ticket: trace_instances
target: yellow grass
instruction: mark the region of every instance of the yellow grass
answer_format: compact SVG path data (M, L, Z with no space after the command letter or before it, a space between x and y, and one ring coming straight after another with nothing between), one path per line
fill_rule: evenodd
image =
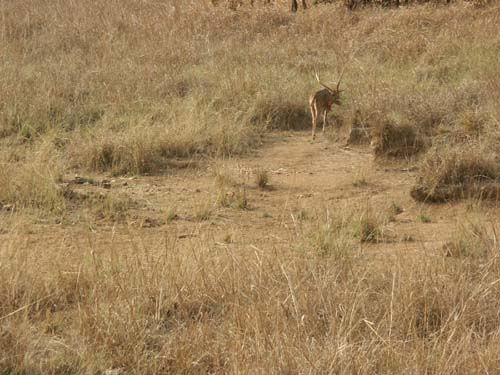
M187 215L173 201L164 219L169 230L145 232L125 223L139 198L109 194L95 200L77 201L66 194L60 179L74 173L104 173L115 176L168 173L170 160L230 157L254 151L272 130L309 129L307 95L318 86L313 76L317 70L323 79L334 82L345 67L343 105L335 109L335 123L349 129L356 118L384 145L407 147L387 138L386 124L408 129L424 139L417 147L425 154L418 169L428 189L468 175L443 167L443 180L431 166L463 159L466 171L497 171L486 176L497 183L500 111L499 6L476 7L460 2L447 6L423 5L395 8L366 7L350 12L342 3L322 4L292 15L287 4L243 6L234 11L225 7L191 2L176 11L171 2L122 0L42 1L20 0L0 2L0 374L101 374L113 368L128 374L247 374L466 374L499 372L499 248L494 225L467 221L457 223L457 239L439 254L435 252L379 254L364 250L367 243L391 240L384 230L390 220L377 216L374 208L323 205L317 214L280 212L295 221L280 242L270 244L244 226L229 229L221 242L209 225L220 209L249 213L260 201L247 200L246 186L221 181L215 200L197 202ZM251 188L261 194L271 194L267 178L261 171ZM193 222L194 233L176 233L177 218ZM472 155L459 159L462 142L469 144ZM408 149L397 149L396 156L409 156ZM66 218L80 225L65 226ZM50 219L60 226L43 226ZM100 227L103 218L113 226ZM7 204L15 210L1 210Z

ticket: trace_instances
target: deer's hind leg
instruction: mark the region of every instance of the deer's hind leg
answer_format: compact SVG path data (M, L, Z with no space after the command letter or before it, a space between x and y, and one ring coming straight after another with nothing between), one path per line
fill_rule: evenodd
M311 102L310 106L312 118L312 138L314 141L315 137L315 131L317 123L318 110L317 108L316 101L312 101L314 102Z
M325 126L327 125L327 118L328 110L326 109L324 109L323 114L323 124L322 131L324 134L325 130Z

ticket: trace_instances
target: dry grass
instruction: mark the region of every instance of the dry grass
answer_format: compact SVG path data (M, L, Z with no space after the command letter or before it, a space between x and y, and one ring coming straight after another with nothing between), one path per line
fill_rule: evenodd
M425 149L425 138L418 134L418 130L415 126L407 125L395 125L390 122L385 122L377 127L373 132L371 145L372 145L375 156L384 156L408 158L409 157L420 152Z
M70 166L119 174L138 174L164 170L168 158L211 154L226 155L244 152L258 144L265 129L306 129L310 122L307 106L307 94L317 87L312 74L318 70L326 80L334 80L346 64L344 105L336 110L338 119L349 118L349 113L358 113L367 127L381 127L388 122L410 134L395 152L386 131L381 130L381 150L404 156L421 148L420 134L431 135L436 128L460 124L475 132L497 115L498 61L496 51L494 18L497 11L495 6L476 9L459 5L444 8L412 7L388 11L365 9L352 13L336 5L317 7L297 17L285 12L285 7L242 7L236 13L226 9L188 5L179 16L166 4L144 3L138 9L134 2L100 3L90 0L74 4L56 1L49 7L38 7L29 0L7 5L3 11L1 78L4 96L1 101L0 132L6 144L25 142L38 143L48 131L59 134L61 153ZM391 32L404 25L404 35ZM97 21L105 13L107 22ZM197 19L196 27L191 26L191 19ZM78 15L77 22L67 14Z
M245 209L248 208L248 202L245 183L241 181L236 177L232 176L230 172L224 169L220 169L216 171L215 181L216 199L216 203L222 207L229 208Z
M345 65L343 106L334 108L340 125L362 129L379 141L379 154L405 157L428 150L419 167L418 199L440 201L478 195L497 198L498 170L500 75L497 4L476 8L460 2L440 7L427 5L396 8L361 7L354 13L338 2L321 5L292 16L285 6L229 9L189 3L176 14L169 3L154 1L50 1L16 0L0 4L0 203L14 206L7 234L0 228L0 374L97 374L120 368L131 374L273 373L360 374L386 373L445 374L498 373L500 272L495 228L458 223L459 233L446 253L397 253L381 257L360 248L382 244L388 219L376 213L375 208L324 207L315 215L305 208L292 217L295 227L274 243L246 236L249 227L229 228L221 243L214 239L209 221L219 209L213 200L197 204L177 221L177 208L165 213L169 230L145 233L123 223L134 202L127 196L110 195L80 206L58 186L63 176L76 171L116 175L168 173L168 159L235 155L251 151L269 131L308 128L307 94L317 87L312 75L317 70L326 81L335 80ZM33 210L46 216L71 210L78 222L81 207L113 224L111 228L73 226L47 227L26 223L24 213ZM218 207L247 208L248 202L244 184L219 177L214 185ZM229 227L237 214L251 214L251 210L229 210L220 220ZM183 219L197 221L194 233L175 232ZM282 214L263 214L261 220L279 220ZM395 206L388 215L393 217L401 211Z
M28 243L15 231L0 244L3 264L0 315L2 329L1 366L5 373L94 373L113 368L123 368L128 373L252 373L256 372L380 373L470 373L479 368L495 373L498 369L499 321L496 302L500 296L496 275L499 271L497 241L485 239L482 244L486 250L479 256L461 256L459 260L439 254L420 256L403 254L381 260L359 251L353 241L351 216L319 217L308 247L297 253L292 243L278 249L250 247L228 241L216 247L206 246L207 237L180 245L175 238L159 236L149 241L132 232L117 232L112 242L90 232L79 233L89 239L81 243L66 241L47 247L46 243ZM461 254L476 250L471 242L461 242Z
M0 203L12 205L18 209L40 209L46 212L61 213L65 208L66 203L64 197L63 192L56 183L61 180L64 169L64 165L57 151L51 142L44 142L35 147L30 147L18 153L7 150L0 156Z
M263 189L265 189L269 187L270 179L269 173L267 170L261 169L257 169L259 170L254 171L255 177L255 182L258 188Z
M499 165L495 154L486 151L477 144L471 147L463 146L451 146L441 145L430 152L421 163L417 183L411 192L413 198L420 201L439 202L466 198L499 199Z

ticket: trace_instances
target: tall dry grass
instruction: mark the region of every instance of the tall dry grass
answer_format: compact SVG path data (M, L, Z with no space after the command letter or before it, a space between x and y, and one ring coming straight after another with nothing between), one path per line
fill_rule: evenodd
M498 312L498 243L485 221L458 222L455 252L386 254L381 258L360 249L352 234L356 224L356 214L330 208L331 215L326 223L320 216L310 218L310 239L298 250L294 238L279 248L242 242L217 244L206 234L198 240L184 242L171 235L157 235L148 239L133 231L115 233L112 239L90 232L70 232L68 237L50 244L26 241L15 230L0 244L2 257L0 320L1 328L0 363L1 373L64 374L101 373L109 369L119 369L131 374L210 373L408 373L462 374L498 372L499 319ZM326 241L317 241L324 233L324 225L335 225L336 236Z
M77 167L116 173L142 173L161 168L166 158L212 153L225 155L243 152L257 144L265 129L308 128L307 96L316 85L312 76L316 70L326 79L335 80L342 69L346 68L344 105L338 110L338 119L349 126L357 109L366 126L379 127L388 122L412 126L427 134L455 125L474 112L489 122L498 118L498 20L498 6L477 8L460 5L446 7L420 6L391 9L365 8L352 13L340 4L318 6L300 15L289 14L284 7L242 7L236 12L223 7L186 6L178 15L169 3L124 1L103 3L87 0L79 3L58 1L43 3L23 0L2 4L1 57L1 106L0 133L7 144L18 141L37 142L48 130L60 132L66 157Z
M168 158L235 154L249 151L271 129L300 129L308 126L307 95L315 86L313 72L333 81L346 66L344 105L337 109L337 120L349 128L357 112L364 127L377 129L382 143L386 124L411 128L433 152L422 162L442 166L444 182L471 177L463 172L460 155L450 158L464 140L470 144L469 164L497 166L500 72L499 5L476 8L459 3L446 7L414 6L397 9L362 8L353 13L338 3L311 8L308 12L292 15L283 7L243 7L235 12L223 7L186 7L176 14L170 3L154 1L43 1L19 0L0 3L0 202L47 212L63 212L68 201L55 184L66 172L87 170L116 174L139 174L164 170ZM265 373L419 373L447 374L498 373L499 318L498 313L498 243L493 224L458 223L455 239L442 254L396 254L382 259L362 250L362 242L382 237L384 221L365 212L330 209L334 216L312 216L305 231L294 233L280 246L241 241L216 242L209 233L195 240L180 241L175 234L141 234L131 229L115 228L109 233L70 228L31 235L22 222L14 222L0 242L0 374L99 374L110 368L138 374ZM100 215L111 216L128 202L106 200L98 208ZM409 142L388 144L394 154L407 156ZM205 206L196 217L201 221L210 215ZM428 186L440 181L433 173ZM440 142L450 142L451 147L438 147Z

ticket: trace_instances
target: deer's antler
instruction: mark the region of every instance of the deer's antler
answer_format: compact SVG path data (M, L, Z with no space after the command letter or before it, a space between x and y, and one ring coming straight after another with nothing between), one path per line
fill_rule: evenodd
M334 91L335 93L335 90L331 88L322 82L321 81L317 72L315 74L316 79L320 85L324 87L329 90L329 91L333 93ZM337 88L338 90L338 87Z
M340 88L340 84L343 76L345 72L345 67L346 67L345 65L340 75L339 79L337 83L337 92L341 92Z

